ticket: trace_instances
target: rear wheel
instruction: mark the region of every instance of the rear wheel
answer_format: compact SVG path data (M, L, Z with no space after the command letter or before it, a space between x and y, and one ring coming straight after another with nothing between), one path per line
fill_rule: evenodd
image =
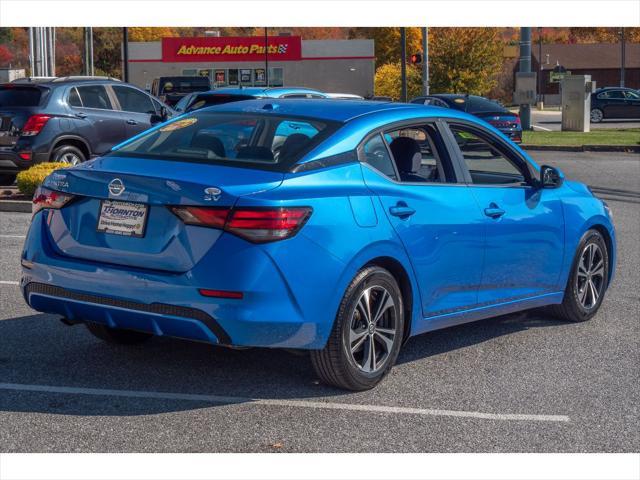
M592 123L599 123L604 119L604 115L602 110L598 108L595 108L591 110L590 118Z
M403 338L404 314L401 292L395 279L388 271L379 267L374 266L365 268L358 273L347 289L341 302L332 332L324 349L311 352L311 358L315 371L323 382L340 388L358 391L372 388L381 381L391 369L397 358Z
M609 257L606 243L601 233L595 230L589 230L583 237L577 250L574 260L570 277L567 284L562 304L551 306L551 313L557 317L568 321L579 322L588 320L596 314L603 300L608 285Z
M83 162L86 160L84 153L78 148L72 145L63 145L56 148L51 156L51 162L58 162L67 163L73 166Z
M0 174L0 186L12 186L16 179L16 175L14 174Z
M89 331L98 338L108 343L126 345L133 345L143 343L152 337L152 335L147 333L128 330L111 328L101 324L87 322L86 325Z

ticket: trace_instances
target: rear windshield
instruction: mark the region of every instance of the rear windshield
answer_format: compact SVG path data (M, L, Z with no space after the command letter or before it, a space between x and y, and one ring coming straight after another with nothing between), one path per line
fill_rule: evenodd
M161 83L160 90L160 94L183 93L206 91L210 90L210 84L207 78L196 77L192 79L188 78L172 78L164 79Z
M497 102L482 97L474 96L469 96L466 102L466 111L470 113L493 112L506 112L507 110Z
M180 117L120 146L109 154L113 156L132 156L153 159L174 160L248 167L279 171L285 171L307 152L336 130L340 124L323 120L287 117L268 114L244 113L227 113L211 111L198 111L186 116Z
M41 90L37 88L31 87L0 86L0 107L34 107L39 105L41 97Z

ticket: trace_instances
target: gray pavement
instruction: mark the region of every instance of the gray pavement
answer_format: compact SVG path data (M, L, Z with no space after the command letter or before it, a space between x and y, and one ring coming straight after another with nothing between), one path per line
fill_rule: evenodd
M581 325L558 322L540 313L510 315L411 338L389 378L376 389L361 393L347 393L318 384L307 357L263 349L237 351L168 339L155 339L141 347L113 347L96 340L82 326L64 327L54 316L38 314L25 305L18 290L20 250L30 215L0 212L0 283L0 324L0 452L196 452L265 451L346 452L372 451L407 452L637 452L640 448L640 369L640 156L631 154L535 152L531 155L540 163L560 166L569 177L588 183L606 199L613 210L618 233L619 254L617 276L597 317Z
M534 130L545 131L561 131L561 110L532 110L531 122ZM614 119L610 120L605 120L599 123L591 123L591 130L604 129L617 129L640 128L640 119Z

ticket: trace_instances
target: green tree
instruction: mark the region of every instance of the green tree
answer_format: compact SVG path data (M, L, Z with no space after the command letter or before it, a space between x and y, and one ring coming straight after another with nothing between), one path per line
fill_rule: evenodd
M375 96L387 96L399 101L401 94L401 67L400 62L384 64L376 69L374 83ZM412 65L407 65L407 90L408 100L421 94L421 85L422 79L420 70Z
M503 61L503 49L504 43L500 36L498 28L430 28L430 91L434 93L447 92L453 93L486 94L497 84L496 76L500 72Z

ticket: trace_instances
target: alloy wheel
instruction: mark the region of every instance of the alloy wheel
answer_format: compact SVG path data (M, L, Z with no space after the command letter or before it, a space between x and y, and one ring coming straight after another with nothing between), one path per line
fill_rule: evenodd
M73 166L77 165L82 162L81 161L80 157L77 155L71 152L67 152L61 156L59 160L60 162L67 163Z
M375 373L385 367L392 351L396 338L397 329L396 306L391 294L383 286L372 286L363 291L351 316L348 347L352 359L359 369L367 373Z
M605 274L605 265L603 252L599 246L594 243L587 244L582 252L578 263L576 279L576 290L579 302L587 310L591 310L597 305L604 288Z
M603 117L603 113L599 109L595 109L591 111L591 121L595 123L602 121Z

